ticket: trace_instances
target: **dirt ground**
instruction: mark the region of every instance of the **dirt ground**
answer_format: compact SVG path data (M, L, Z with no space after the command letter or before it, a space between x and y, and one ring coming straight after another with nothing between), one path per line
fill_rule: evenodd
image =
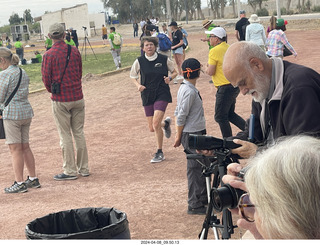
M186 158L182 148L174 148L174 126L173 137L164 140L163 150L167 160L157 164L150 164L150 160L156 149L154 135L148 131L147 123L141 103L140 95L130 79L128 69L123 70L108 76L93 76L84 80L83 87L86 104L86 119L85 130L89 155L90 177L85 178L80 176L76 181L55 181L52 177L62 171L61 153L58 135L52 114L50 96L46 91L30 94L29 98L34 110L34 116L30 132L30 144L36 160L37 173L42 185L41 189L32 189L22 194L6 194L0 190L0 205L1 209L0 226L0 239L25 239L25 227L28 222L48 214L65 210L87 207L113 207L127 214L132 239L155 239L186 240L197 239L205 216L187 215L187 193ZM319 30L297 30L288 26L287 36L298 54L297 58L289 57L284 59L311 67L319 72ZM216 88L208 83L210 76L202 74L197 84L204 102L208 134L220 138L221 134L218 126L214 119L214 105ZM204 32L187 29L190 48L185 57L195 57L206 65L208 53L208 45L199 41ZM11 162L11 156L8 148L3 142L0 146L0 155L2 170L0 177L0 185L2 190L13 183L14 178ZM235 110L243 117L248 119L250 112L251 97L239 94ZM179 84L171 84L173 103L169 105L165 116L173 117ZM230 29L228 43L235 43L234 31ZM232 238L237 239L241 236L242 232L237 228ZM124 43L134 43L138 40L127 37ZM232 132L236 133L238 129L234 127Z

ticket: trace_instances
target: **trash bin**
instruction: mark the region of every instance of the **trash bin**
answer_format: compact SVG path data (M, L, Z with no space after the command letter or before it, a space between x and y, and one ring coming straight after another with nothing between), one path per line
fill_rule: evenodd
M27 224L25 231L27 239L130 239L130 234L128 222L126 214L114 208L106 208L103 207L99 208L89 208L73 209L50 214L34 220Z

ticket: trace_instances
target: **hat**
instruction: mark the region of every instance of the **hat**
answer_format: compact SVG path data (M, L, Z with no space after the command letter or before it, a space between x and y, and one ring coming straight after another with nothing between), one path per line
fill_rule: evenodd
M167 26L167 24L165 23L163 23L162 26Z
M180 28L184 27L183 26L182 23L178 24L179 29Z
M168 25L171 26L178 26L177 23L178 22L173 21Z
M255 14L252 14L249 19L249 22L252 23L256 23L260 22L260 21L259 17Z
M216 36L221 39L225 37L226 37L226 32L224 28L220 27L217 27L213 28L213 29L209 31L205 31L205 34L209 34L209 35L211 34Z
M284 20L285 19L280 19L282 18L278 19L277 18L276 25L277 27L281 27L287 24Z
M244 10L240 10L240 14L245 14L247 12Z
M202 25L203 27L204 28L209 25L214 21L212 20L210 20L206 19L202 21Z
M65 30L64 29L63 25L62 25L58 23L56 23L52 24L49 28L49 33L53 39L56 38L60 38L63 34Z

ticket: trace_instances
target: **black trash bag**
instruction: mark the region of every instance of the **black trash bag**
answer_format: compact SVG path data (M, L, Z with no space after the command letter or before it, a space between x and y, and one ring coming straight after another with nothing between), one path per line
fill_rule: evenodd
M114 208L106 208L102 207L100 208L89 208L73 209L56 213L53 213L34 220L27 224L25 231L27 239L102 239L130 239L130 232L126 214Z

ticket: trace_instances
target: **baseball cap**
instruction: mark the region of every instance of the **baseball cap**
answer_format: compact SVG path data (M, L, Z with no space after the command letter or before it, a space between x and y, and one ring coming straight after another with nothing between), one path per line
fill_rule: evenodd
M178 22L173 21L168 25L171 26L178 26L177 23Z
M244 10L240 10L240 14L245 14L247 12Z
M63 34L65 31L63 25L62 25L58 23L56 23L52 24L49 28L49 33L53 39L56 38L60 38Z
M214 35L221 39L225 37L226 37L226 32L224 28L220 27L217 27L213 28L213 29L209 31L205 31L205 34Z
M277 27L281 27L287 24L288 23L283 20L285 19L279 18L281 19L277 19L276 24Z

